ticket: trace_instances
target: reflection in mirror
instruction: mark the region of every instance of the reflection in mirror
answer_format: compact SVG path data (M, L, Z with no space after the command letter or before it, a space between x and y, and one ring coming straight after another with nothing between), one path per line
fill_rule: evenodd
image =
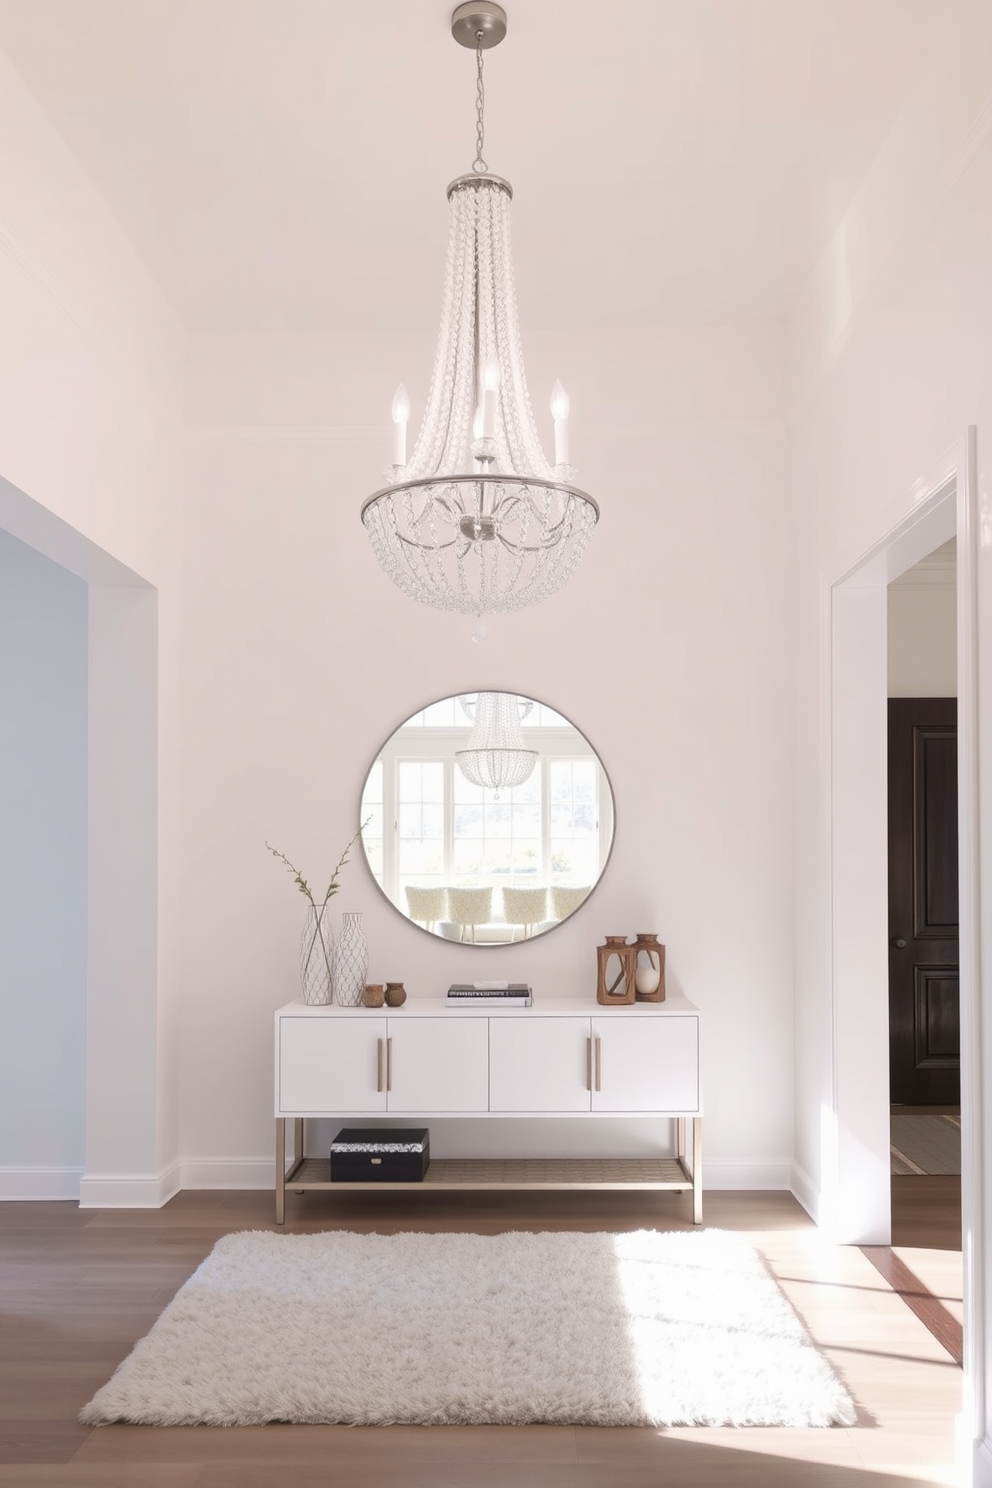
M604 769L586 738L566 719L542 703L510 693L483 693L444 698L410 717L387 741L369 771L362 798L363 843L371 871L383 892L403 915L438 937L487 946L526 939L555 927L581 906L603 872L613 842L614 800Z

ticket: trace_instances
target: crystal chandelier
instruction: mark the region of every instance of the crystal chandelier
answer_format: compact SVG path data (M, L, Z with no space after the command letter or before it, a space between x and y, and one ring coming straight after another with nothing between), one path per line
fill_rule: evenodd
M477 698L474 726L466 749L456 751L455 759L463 775L473 784L496 791L521 785L530 777L537 762L538 751L527 747L521 727L520 702L516 695L499 692L481 692Z
M506 12L485 0L470 0L453 11L451 29L456 41L477 51L477 151L471 172L448 185L449 233L440 331L427 407L414 451L407 458L408 397L401 385L393 401L394 445L390 483L366 499L360 514L378 560L389 577L410 597L439 609L478 615L514 610L546 599L568 580L581 559L599 515L595 500L572 483L576 474L568 462L568 399L559 381L552 396L556 462L549 464L537 435L522 359L510 246L510 183L489 173L484 157L483 52L501 41L506 31Z

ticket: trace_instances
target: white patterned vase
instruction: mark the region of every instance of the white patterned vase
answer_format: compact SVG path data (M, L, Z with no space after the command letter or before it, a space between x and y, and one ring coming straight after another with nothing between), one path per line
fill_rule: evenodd
M300 972L303 1001L309 1005L329 1004L332 1000L332 986L334 939L331 924L331 915L329 902L321 905L309 905L300 944Z
M335 1003L346 1006L357 1006L361 1003L368 973L368 947L362 923L361 912L344 912L342 916L342 928L334 947L333 966L333 993Z

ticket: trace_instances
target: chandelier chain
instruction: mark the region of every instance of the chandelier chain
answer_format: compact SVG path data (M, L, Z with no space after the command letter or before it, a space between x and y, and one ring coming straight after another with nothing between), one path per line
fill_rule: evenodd
M476 105L477 119L476 140L477 148L476 157L473 163L473 170L480 173L485 173L489 170L487 164L483 157L484 141L484 111L485 99L483 75L483 38L484 34L481 30L476 33L477 45L477 100Z

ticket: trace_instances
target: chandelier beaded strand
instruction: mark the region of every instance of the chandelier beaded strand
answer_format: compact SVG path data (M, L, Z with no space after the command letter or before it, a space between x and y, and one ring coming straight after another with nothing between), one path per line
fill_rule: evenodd
M557 463L548 463L537 432L525 375L518 322L510 240L511 184L490 172L484 158L484 112L483 51L501 41L507 28L504 10L483 0L470 0L455 10L451 23L454 39L477 51L476 155L471 172L448 185L449 229L440 330L427 406L415 448L407 460L406 436L409 402L401 385L393 402L394 454L388 485L365 500L360 515L383 571L410 597L439 609L479 615L509 611L542 601L565 584L581 559L599 515L595 500L572 484L575 472L567 462L567 398L558 382L552 399Z

